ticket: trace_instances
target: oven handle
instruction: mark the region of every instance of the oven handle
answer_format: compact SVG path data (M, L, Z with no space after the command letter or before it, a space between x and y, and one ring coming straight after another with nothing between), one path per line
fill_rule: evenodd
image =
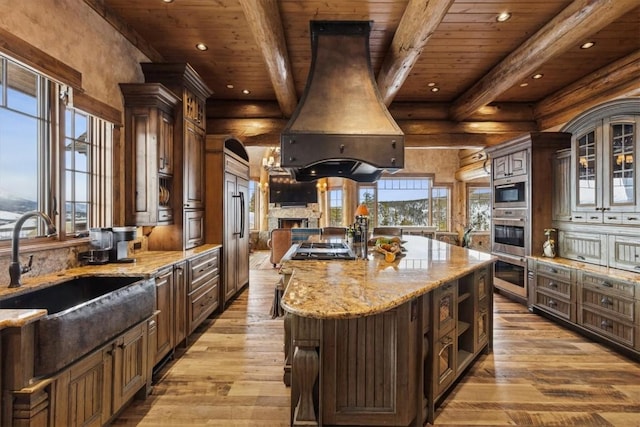
M527 261L526 263L526 258L522 257L517 257L500 253L499 254L494 252L493 254L504 261L508 262L525 267L526 267Z
M509 184L495 185L496 190L497 189L513 188L517 185L515 183L511 183Z
M521 217L494 217L493 220L495 222L501 221L516 222L524 222L525 220L525 218Z

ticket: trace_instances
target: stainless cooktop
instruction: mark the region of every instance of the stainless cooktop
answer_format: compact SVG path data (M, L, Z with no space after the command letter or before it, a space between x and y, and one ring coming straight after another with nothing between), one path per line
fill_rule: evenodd
M356 259L355 255L347 244L343 242L320 242L316 243L312 242L301 242L295 252L290 258L294 260L332 260L337 259L348 260L352 260Z

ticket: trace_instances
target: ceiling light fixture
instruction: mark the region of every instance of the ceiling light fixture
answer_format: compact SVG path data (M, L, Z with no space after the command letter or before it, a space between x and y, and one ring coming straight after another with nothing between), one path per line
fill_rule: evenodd
M231 89L235 88L234 87L234 85L232 84L228 84L227 83L226 88Z
M435 92L434 93L439 91L440 90L439 88L434 86L434 87L431 88L431 92Z
M429 87L433 87L436 86L436 83L434 82L430 82L426 85Z
M171 3L175 0L161 0L165 3Z
M512 15L508 12L502 12L496 17L496 21L500 22L504 22L510 19Z
M594 46L595 44L595 42L590 41L585 43L580 46L581 49L588 49Z
M520 84L520 87L524 87L528 86L528 83L524 82Z
M535 74L531 77L534 79L539 79L543 77L543 74L542 73L539 73Z
M199 50L201 51L205 51L208 50L208 46L206 44L202 43L197 43L195 47Z
M251 93L250 90L246 89L244 89L243 88L242 93L246 95Z

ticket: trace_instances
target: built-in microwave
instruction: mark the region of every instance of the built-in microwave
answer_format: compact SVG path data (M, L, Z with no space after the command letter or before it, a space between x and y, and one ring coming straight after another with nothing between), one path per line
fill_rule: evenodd
M525 298L527 297L527 279L526 260L522 257L513 257L505 255L497 255L498 259L494 264L494 284L497 288Z
M492 244L491 251L495 252L522 257L526 255L526 247L527 243L526 234L526 217L522 216L515 216L513 217L494 217L492 220Z
M523 177L519 177L507 178L494 181L493 186L493 209L510 208L527 208L527 176Z

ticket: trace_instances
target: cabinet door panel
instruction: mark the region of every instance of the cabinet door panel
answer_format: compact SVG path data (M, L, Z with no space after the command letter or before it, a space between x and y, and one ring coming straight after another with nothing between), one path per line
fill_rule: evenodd
M201 129L188 122L185 122L184 159L184 188L183 199L184 207L188 209L198 209L202 208L204 203L203 178L204 140L205 136Z
M156 284L156 309L159 310L157 321L157 345L155 351L154 365L158 363L170 352L174 345L173 340L173 329L174 325L173 310L173 269L167 269L157 275L155 280Z
M113 413L119 411L126 402L130 399L143 387L147 380L147 322L142 323L128 331L118 340L114 354L113 398Z

